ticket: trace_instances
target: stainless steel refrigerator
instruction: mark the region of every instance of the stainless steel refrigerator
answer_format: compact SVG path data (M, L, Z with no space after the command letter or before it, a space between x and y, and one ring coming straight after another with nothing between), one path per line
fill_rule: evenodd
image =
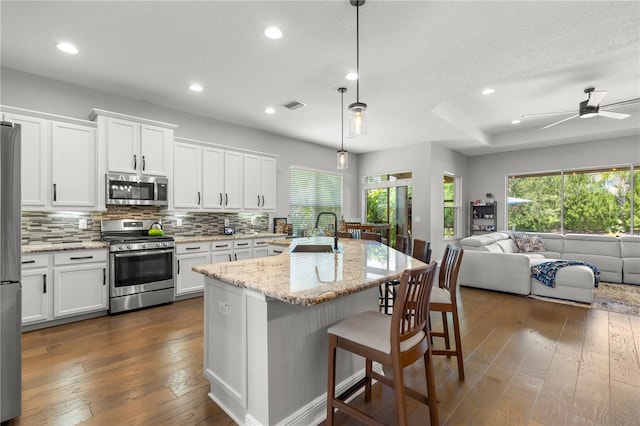
M0 122L1 133L0 144L0 423L21 415L21 383L22 379L21 368L21 224L21 134L20 125L6 122Z

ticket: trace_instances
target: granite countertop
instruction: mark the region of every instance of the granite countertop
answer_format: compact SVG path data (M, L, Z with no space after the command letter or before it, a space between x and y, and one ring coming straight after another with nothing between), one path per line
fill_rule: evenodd
M193 270L206 276L239 287L246 288L287 303L305 306L314 305L373 287L398 278L404 269L424 266L422 262L378 242L355 239L345 239L339 241L341 252L335 253L292 253L288 250L279 255L233 262L195 266ZM281 244L333 244L333 238L318 237L291 239L277 242Z
M267 238L278 237L286 237L286 234L279 234L263 232L261 233L248 233L244 234L224 235L212 235L190 236L174 236L175 243L179 244L182 243L201 242L226 240L247 239Z
M101 249L108 248L109 245L100 241L83 241L85 242L62 243L53 243L22 245L21 250L22 254L45 253L55 251L77 250L92 249Z

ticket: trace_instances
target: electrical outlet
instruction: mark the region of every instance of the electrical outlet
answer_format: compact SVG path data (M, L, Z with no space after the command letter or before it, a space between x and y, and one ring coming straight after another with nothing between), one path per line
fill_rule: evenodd
M219 313L223 314L223 315L227 316L229 312L229 304L226 302L220 301L219 299L218 304L218 309Z
M87 224L87 219L85 218L80 218L79 221L79 229L87 229L88 225Z
M416 215L414 219L416 223L420 223L421 221L421 217L417 216Z
M256 221L256 217L251 217L251 226L255 226Z
M230 224L229 220L230 219L226 218L224 220L224 226L229 226Z
M183 226L183 219L181 218L177 218L177 226Z

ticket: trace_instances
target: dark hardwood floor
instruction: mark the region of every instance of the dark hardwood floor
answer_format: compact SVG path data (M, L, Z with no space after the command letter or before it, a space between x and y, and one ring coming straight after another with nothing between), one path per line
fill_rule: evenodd
M458 381L455 360L437 356L434 363L440 424L452 425L640 425L640 317L547 302L481 290L462 288L460 302L466 381ZM201 297L149 309L74 323L25 333L23 337L23 414L14 425L230 425L234 422L207 397L208 383L203 377L203 305ZM365 408L393 425L393 391L379 386L375 386L374 401ZM410 425L428 425L428 408L408 399ZM423 370L416 365L406 371L407 382L424 391ZM340 425L358 424L338 412L336 423ZM354 403L365 406L359 396Z

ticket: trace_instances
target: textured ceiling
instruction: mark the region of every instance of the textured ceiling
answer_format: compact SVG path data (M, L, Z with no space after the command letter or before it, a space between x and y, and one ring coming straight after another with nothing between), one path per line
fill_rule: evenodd
M369 134L363 139L345 139L345 148L356 153L435 141L469 155L609 137L640 134L640 108L638 104L614 110L632 114L627 120L598 117L586 120L576 119L548 129L539 128L567 116L527 119L517 126L509 123L522 114L577 110L579 102L585 99L584 88L590 86L609 91L602 105L640 97L640 2L528 1L368 1L360 10L360 100L369 104ZM159 2L131 1L1 1L1 62L3 66L332 147L340 146L340 86L346 86L345 104L355 101L355 82L345 80L344 74L355 69L355 9L346 1L163 1ZM81 52L73 57L60 53L54 45L62 39L74 42ZM263 37L263 28L277 24L285 35L278 42ZM185 89L191 80L202 83L206 91L197 95ZM295 99L308 105L292 112L279 106ZM486 97L480 93L488 85L497 91ZM276 114L265 115L265 106L276 106Z

